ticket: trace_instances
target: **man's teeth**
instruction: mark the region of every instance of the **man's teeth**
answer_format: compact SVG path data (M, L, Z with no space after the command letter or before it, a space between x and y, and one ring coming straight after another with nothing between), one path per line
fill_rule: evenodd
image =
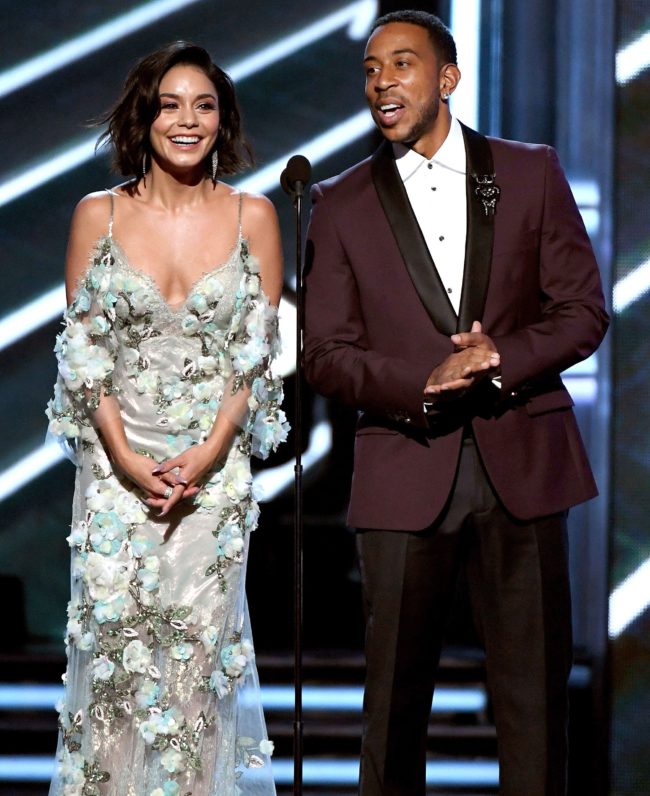
M173 143L180 144L196 144L200 140L198 137L182 136L176 136L171 139Z
M380 110L383 112L392 112L398 110L400 106L396 104L386 104L388 105L384 105L380 106Z

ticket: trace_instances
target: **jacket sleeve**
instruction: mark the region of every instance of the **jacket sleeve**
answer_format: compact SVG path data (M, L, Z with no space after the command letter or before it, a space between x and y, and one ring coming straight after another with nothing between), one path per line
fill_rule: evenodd
M319 393L337 399L357 409L426 427L426 420L422 408L423 390L431 369L418 368L406 360L385 355L369 348L357 282L350 261L328 208L332 198L324 195L319 185L312 187L313 206L308 233L305 281L305 324L304 357L306 379Z
M598 346L607 330L609 319L606 312L599 271L585 227L556 154L552 148L547 148L539 255L539 317L533 322L508 333L493 338L501 359L502 394L509 394L540 378L555 375L592 354Z

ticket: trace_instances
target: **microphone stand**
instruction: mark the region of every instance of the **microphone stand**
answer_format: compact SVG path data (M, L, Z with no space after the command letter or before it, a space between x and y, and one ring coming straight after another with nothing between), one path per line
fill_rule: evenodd
M302 662L303 602L303 503L302 480L303 471L302 456L302 333L304 326L303 307L302 264L302 193L296 193L294 201L296 220L296 304L297 308L296 323L296 375L294 421L295 466L294 511L294 619L295 626L294 653L295 706L294 713L294 796L302 796L303 758Z
M303 156L293 156L281 176L281 186L291 196L295 210L296 237L295 242L296 312L296 376L294 418L294 451L295 455L294 478L294 682L295 692L293 732L294 758L293 796L302 796L303 788L303 716L302 693L303 575L303 504L302 481L303 470L302 459L302 381L303 375L302 352L302 338L304 323L302 269L302 209L303 191L309 179L311 168L309 162Z

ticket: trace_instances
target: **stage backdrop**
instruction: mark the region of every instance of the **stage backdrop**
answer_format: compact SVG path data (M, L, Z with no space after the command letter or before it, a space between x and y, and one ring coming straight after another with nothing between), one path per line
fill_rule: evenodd
M646 0L621 0L618 9L616 188L616 260L614 296L615 317L613 362L614 394L613 524L610 617L612 709L612 796L640 796L650 793L650 587L650 362L650 83L650 6Z
M277 182L288 156L301 151L313 161L315 180L334 174L373 151L374 141L362 91L361 49L379 4L373 0L274 1L244 0L30 0L29 4L3 3L0 33L0 233L2 273L0 300L0 596L7 611L0 645L60 641L68 596L68 529L74 472L55 447L44 445L44 408L56 375L52 347L63 307L62 271L68 223L75 204L84 193L117 184L105 154L93 155L98 130L85 125L109 109L130 66L142 55L173 39L186 38L206 47L235 78L247 128L258 156L258 169L237 184L269 195L280 211L288 263L283 319L290 351L292 318L291 209ZM613 793L622 795L650 793L648 738L650 655L648 647L650 467L647 396L650 385L646 315L650 277L648 116L650 11L647 0L618 0L618 28L614 28L613 0L449 0L433 5L451 22L455 14L465 82L453 110L484 132L555 144L567 169L609 285L609 261L617 249L613 340L616 344L611 372L608 347L568 376L603 497L572 515L574 614L578 652L597 679L602 677L606 642L609 469L610 371L615 377L613 512L611 599ZM351 418L316 401L308 407L309 490L317 494L320 474L330 476L319 510L340 524L346 484L332 475L349 473L349 448L343 439ZM289 646L290 630L286 617L289 535L270 541L255 540L269 555L249 589L258 606L263 643ZM286 450L258 477L270 499L267 515L285 522L292 467L280 467L290 454ZM619 51L616 191L612 184L614 52ZM357 626L348 639L338 619L335 626L309 625L322 641L360 643ZM339 563L341 583L349 582L350 560L331 549L329 562ZM290 401L293 369L288 359L284 364ZM323 560L306 558L315 580ZM273 585L273 564L282 569L283 583ZM612 227L611 198L616 197L616 233Z

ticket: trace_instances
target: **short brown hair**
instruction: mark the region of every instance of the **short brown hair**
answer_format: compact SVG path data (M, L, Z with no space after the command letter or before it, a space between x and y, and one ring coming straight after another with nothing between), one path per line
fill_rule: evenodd
M217 90L220 117L219 128L215 147L219 154L218 174L228 175L237 173L252 165L254 161L252 151L243 133L240 114L233 84L229 76L213 62L205 49L185 41L176 41L150 54L137 63L127 76L121 96L112 110L100 122L108 124L108 129L98 138L97 147L111 144L114 150L113 165L116 171L127 177L136 177L134 187L142 176L142 163L150 153L149 132L152 124L160 112L159 85L164 75L173 67L180 64L195 66L205 73ZM209 171L209 158L206 167Z

